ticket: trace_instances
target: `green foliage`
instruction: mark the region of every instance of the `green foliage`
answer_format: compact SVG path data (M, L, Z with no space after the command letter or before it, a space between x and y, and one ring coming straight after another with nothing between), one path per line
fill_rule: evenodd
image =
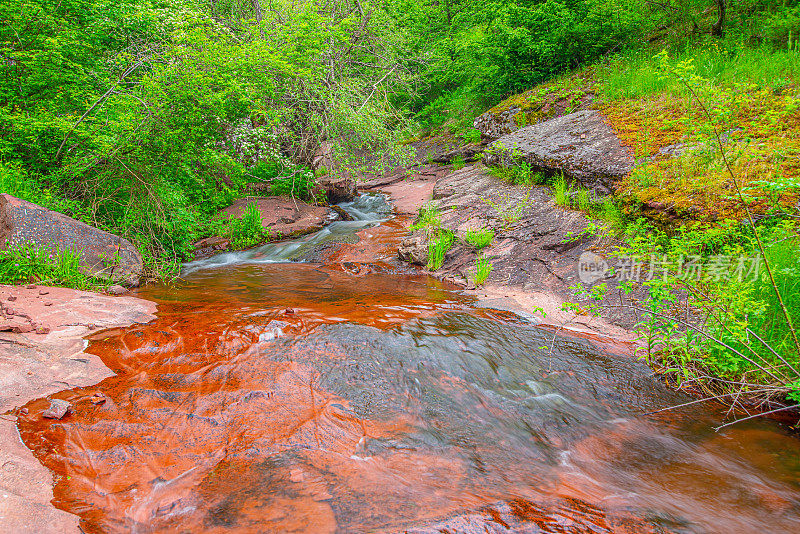
M0 251L0 284L12 284L33 282L49 285L56 285L78 289L100 289L108 286L109 282L97 279L85 274L80 267L80 254L72 249L52 250L37 246L24 245L12 247L8 249Z
M401 65L402 41L381 5L361 2L363 10L348 10L310 0L292 3L279 1L263 7L261 24L255 20L252 2L235 0L212 2L184 0L168 3L155 0L113 2L28 0L0 5L0 177L5 191L132 239L152 270L167 268L192 255L192 243L205 234L211 218L243 193L246 184L270 175L273 192L312 199L313 178L307 169L323 139L330 139L337 164L360 169L370 164L402 163L408 154L394 143L406 120L389 101L390 95L406 86L408 71ZM351 47L356 34L361 45Z
M439 230L435 238L430 240L428 246L428 262L427 266L430 271L437 271L442 265L446 254L450 249L455 241L455 237L453 232L449 230Z
M491 262L487 259L481 256L476 259L476 267L474 279L474 283L478 286L483 285L486 280L493 270L493 266Z
M232 249L237 250L248 248L259 244L270 239L269 229L263 229L261 215L255 202L250 202L246 207L243 214L240 218L233 217L228 219L225 226L224 235L229 238Z
M485 229L475 230L469 230L465 233L464 240L470 245L474 247L478 250L480 250L488 246L492 241L495 235L493 230L486 228Z
M453 170L459 170L465 167L466 165L465 160L464 162L463 156L459 155L454 158L453 157L452 166Z
M489 171L491 175L515 185L535 185L545 183L547 180L544 174L535 170L531 165L526 162L521 162L517 164L508 166L502 165L489 168Z
M314 199L314 192L315 182L313 173L308 168L299 168L289 171L284 175L273 179L271 182L271 188L270 190L273 195L288 195L294 197L298 197L307 200Z
M416 230L429 228L434 229L441 227L441 215L439 209L432 203L428 203L419 209L417 220L415 222L410 228L412 231Z

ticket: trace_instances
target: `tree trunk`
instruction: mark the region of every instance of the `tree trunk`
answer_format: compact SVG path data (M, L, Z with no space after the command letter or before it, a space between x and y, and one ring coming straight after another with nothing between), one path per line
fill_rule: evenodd
M726 10L726 5L725 0L716 0L718 11L718 18L716 22L712 25L711 32L712 36L721 37L723 34L723 28L725 20Z
M260 0L253 0L253 5L258 26L259 26L259 30L261 38L264 39L265 37L264 30L262 24L262 11L260 3Z

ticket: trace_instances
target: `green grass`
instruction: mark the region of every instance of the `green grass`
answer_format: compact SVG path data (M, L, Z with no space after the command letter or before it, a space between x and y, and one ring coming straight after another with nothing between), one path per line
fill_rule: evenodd
M427 266L430 271L437 271L443 264L445 255L449 251L453 244L455 239L453 231L448 230L444 230L439 233L438 237L429 241L428 248L428 264Z
M761 88L779 90L793 81L800 80L800 52L796 41L784 50L778 50L768 47L746 47L730 39L722 41L708 40L693 46L669 51L674 63L691 59L698 75L711 80L718 85L727 85L749 83ZM659 61L653 57L660 50L638 49L628 53L617 56L598 68L598 93L604 101L610 101L639 98L659 94L686 95L686 88L672 77L663 77L656 67Z
M453 170L459 170L465 167L466 165L463 156L459 155L452 160L452 166Z
M67 287L85 290L107 288L110 282L86 275L80 266L80 253L71 249L60 251L39 246L23 245L0 251L0 283L7 284L34 283Z
M493 269L493 265L485 258L481 256L476 261L476 269L474 279L475 284L479 286L484 284Z
M482 229L478 230L468 230L464 236L464 241L478 250L480 250L491 244L494 237L494 231L490 229Z
M573 203L575 207L581 211L586 212L590 211L594 202L593 203L593 199L592 193L585 189L581 188L575 194Z
M554 194L554 198L557 205L565 207L570 207L570 193L571 193L563 173L557 176L553 182Z
M410 227L411 231L428 228L438 228L441 224L441 215L439 210L434 204L428 203L419 209L417 218L414 224Z
M508 182L514 185L534 185L543 184L547 181L546 177L543 173L536 171L526 162L522 162L517 165L509 166L497 166L489 168L489 173L493 176Z

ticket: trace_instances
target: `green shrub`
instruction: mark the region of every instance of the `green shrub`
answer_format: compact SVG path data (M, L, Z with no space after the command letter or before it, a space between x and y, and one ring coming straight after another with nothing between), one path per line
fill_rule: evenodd
M228 219L226 235L230 240L231 248L236 250L248 248L261 243L269 238L269 229L265 230L262 225L262 221L260 213L255 202L250 202L247 206L244 212L240 218L232 218Z
M476 259L476 269L474 279L475 284L479 286L483 284L486 280L492 271L493 267L492 263L482 256Z
M465 167L466 165L463 156L459 155L452 159L452 166L453 170L459 170Z
M494 237L494 231L490 229L482 229L480 230L469 230L465 233L464 240L469 244L479 250L483 249L491 243Z
M436 271L443 265L445 254L449 251L453 244L455 239L453 231L448 230L442 230L436 238L429 241L428 248L428 264L427 266L430 271Z
M307 168L302 167L298 167L289 171L284 175L273 179L271 183L271 193L276 196L287 195L304 199L313 199L315 182L313 173Z

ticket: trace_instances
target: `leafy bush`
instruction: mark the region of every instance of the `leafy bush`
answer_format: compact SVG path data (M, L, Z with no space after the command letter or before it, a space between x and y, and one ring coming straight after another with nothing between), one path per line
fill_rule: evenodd
M494 237L494 231L490 229L482 229L480 230L469 230L465 233L464 240L469 244L479 250L483 249L491 243Z

